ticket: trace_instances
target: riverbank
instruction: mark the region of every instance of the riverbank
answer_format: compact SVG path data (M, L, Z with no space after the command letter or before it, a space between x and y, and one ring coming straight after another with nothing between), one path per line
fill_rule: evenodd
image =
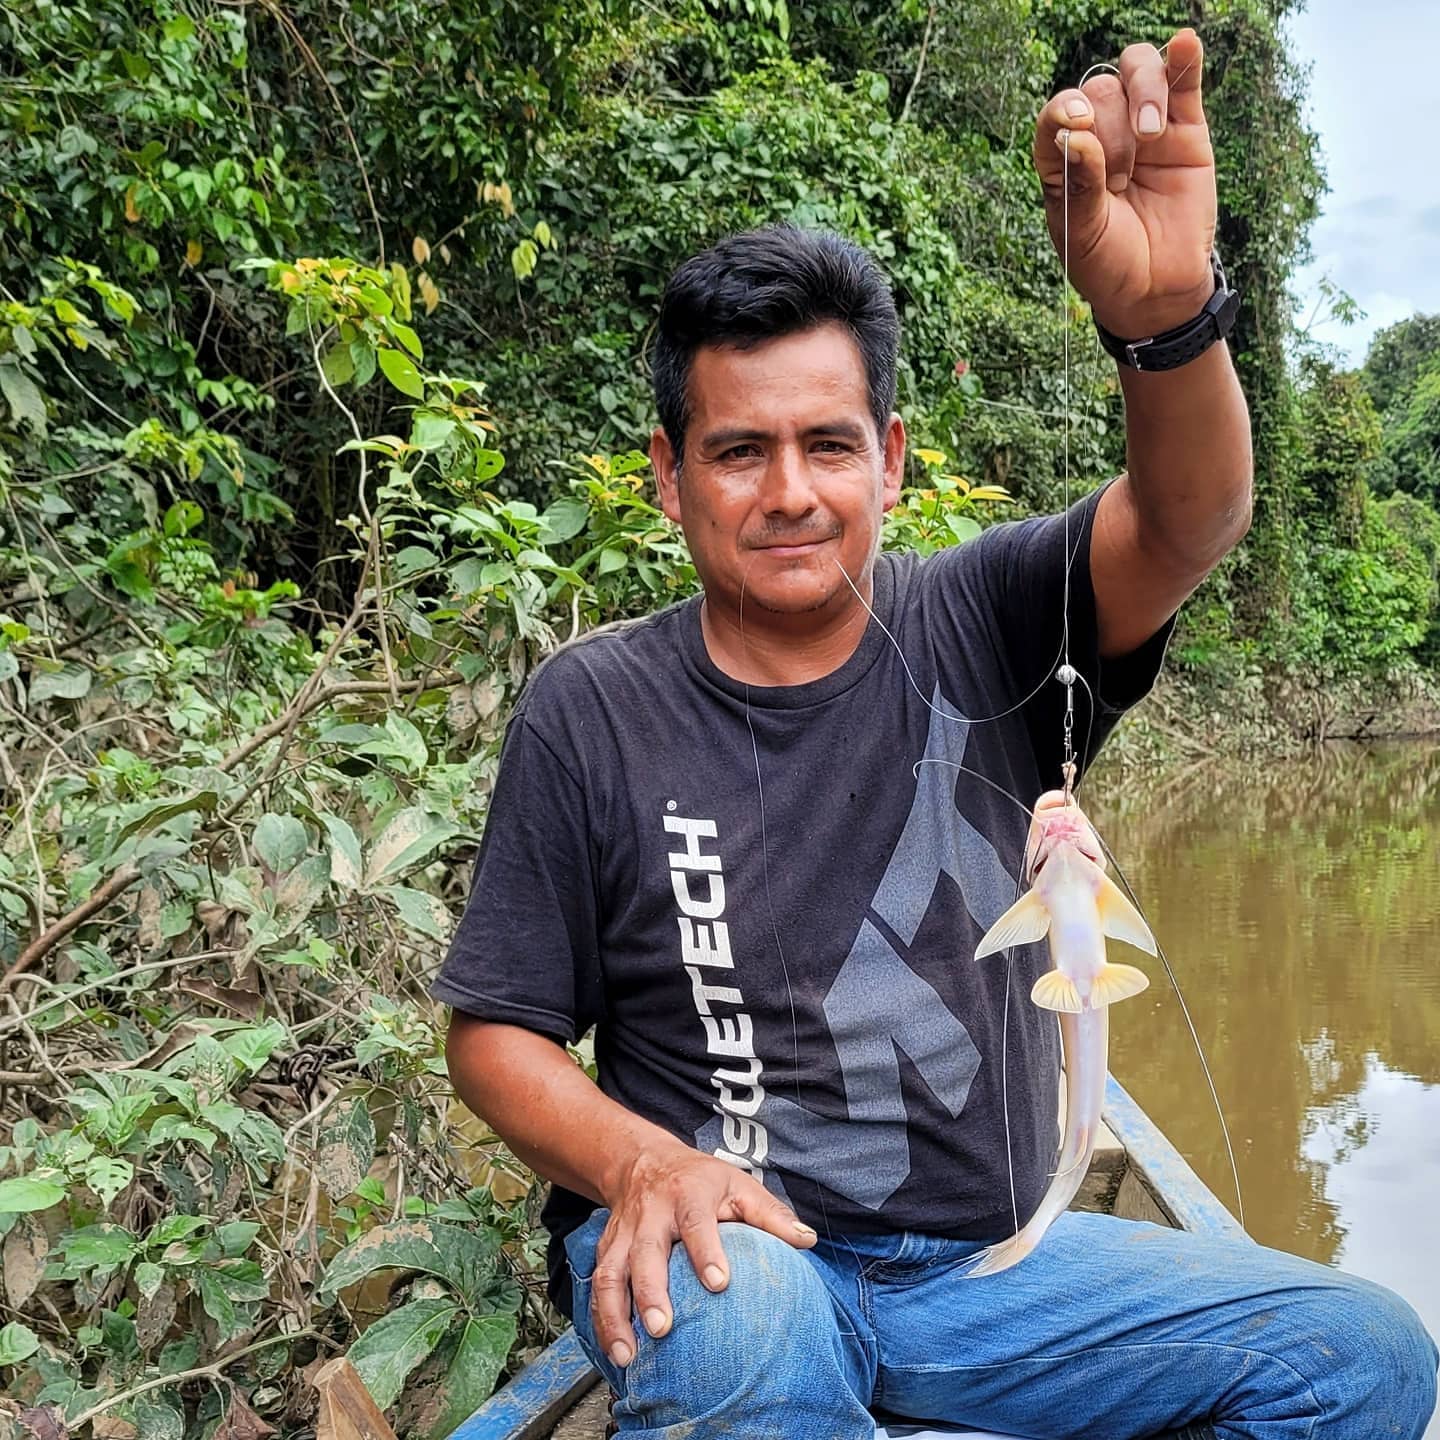
M1323 682L1318 677L1248 674L1224 685L1183 672L1167 671L1150 696L1127 718L1107 747L1107 763L1126 771L1214 757L1282 759L1302 754L1333 740L1373 741L1421 738L1440 734L1440 677L1420 672L1399 674L1387 680Z

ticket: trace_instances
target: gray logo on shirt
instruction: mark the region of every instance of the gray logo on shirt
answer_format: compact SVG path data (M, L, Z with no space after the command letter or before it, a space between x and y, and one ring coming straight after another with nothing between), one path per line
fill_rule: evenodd
M905 959L929 910L942 875L951 876L971 916L983 933L1013 900L1015 883L990 842L960 813L954 803L955 765L963 762L971 726L942 698L937 686L924 757L918 768L914 801L904 827L859 932L822 1005L840 1063L848 1113L844 1119L813 1113L770 1088L756 1117L770 1135L765 1180L770 1190L785 1195L775 1170L807 1176L871 1210L880 1209L910 1175L911 1159L899 1058L902 1052L953 1118L963 1110L981 1060L972 1038L931 985ZM698 1147L713 1153L721 1143L722 1119L717 1115L696 1133ZM973 964L956 936L955 964Z

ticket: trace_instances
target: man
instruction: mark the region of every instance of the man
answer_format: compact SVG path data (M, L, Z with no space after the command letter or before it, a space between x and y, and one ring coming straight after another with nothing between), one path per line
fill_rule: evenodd
M456 1090L555 1188L548 1210L554 1291L615 1393L621 1434L858 1440L873 1435L872 1410L1034 1436L1419 1437L1434 1403L1435 1349L1407 1306L1379 1288L1274 1252L1094 1216L1066 1214L1025 1262L995 1277L964 1279L962 1261L1034 1210L1056 1141L1054 1024L1024 998L1046 961L1039 946L976 965L975 941L1013 899L1030 802L1062 779L1064 690L1052 677L1066 658L1082 676L1074 738L1082 765L1121 711L1153 683L1174 611L1247 527L1251 460L1246 409L1220 335L1227 317L1210 260L1216 202L1196 36L1184 31L1167 48L1131 47L1114 76L1056 96L1041 113L1034 150L1053 234L1063 244L1067 155L1069 271L1105 331L1151 350L1155 369L1123 369L1130 471L1065 515L1003 526L928 561L876 554L882 517L901 487L906 434L893 409L898 330L892 298L873 261L837 237L776 228L730 239L684 265L665 292L656 347L653 460L665 512L683 525L705 592L699 601L566 648L539 671L512 717L470 904L434 993L455 1008L447 1053ZM594 1024L598 1089L561 1048Z

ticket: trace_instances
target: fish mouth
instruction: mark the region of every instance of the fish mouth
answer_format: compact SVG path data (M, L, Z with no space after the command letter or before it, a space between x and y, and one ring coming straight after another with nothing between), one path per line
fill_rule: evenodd
M1063 805L1042 805L1046 797L1042 797L1042 804L1037 804L1026 849L1031 857L1028 866L1028 878L1032 881L1050 858L1062 845L1069 844L1082 855L1103 870L1106 866L1104 849L1095 830L1073 799Z

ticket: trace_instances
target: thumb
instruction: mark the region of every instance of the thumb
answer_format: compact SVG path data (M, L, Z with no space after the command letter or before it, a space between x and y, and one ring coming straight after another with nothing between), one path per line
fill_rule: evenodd
M1060 129L1054 138L1054 182L1045 184L1045 201L1050 231L1057 250L1064 256L1067 249L1070 264L1088 254L1105 230L1112 198L1106 186L1106 167L1104 149L1098 137L1088 130Z
M757 1181L752 1180L747 1184L738 1186L733 1198L738 1217L747 1224L767 1232L797 1248L807 1248L818 1240L817 1232L798 1218L792 1210L769 1192Z

